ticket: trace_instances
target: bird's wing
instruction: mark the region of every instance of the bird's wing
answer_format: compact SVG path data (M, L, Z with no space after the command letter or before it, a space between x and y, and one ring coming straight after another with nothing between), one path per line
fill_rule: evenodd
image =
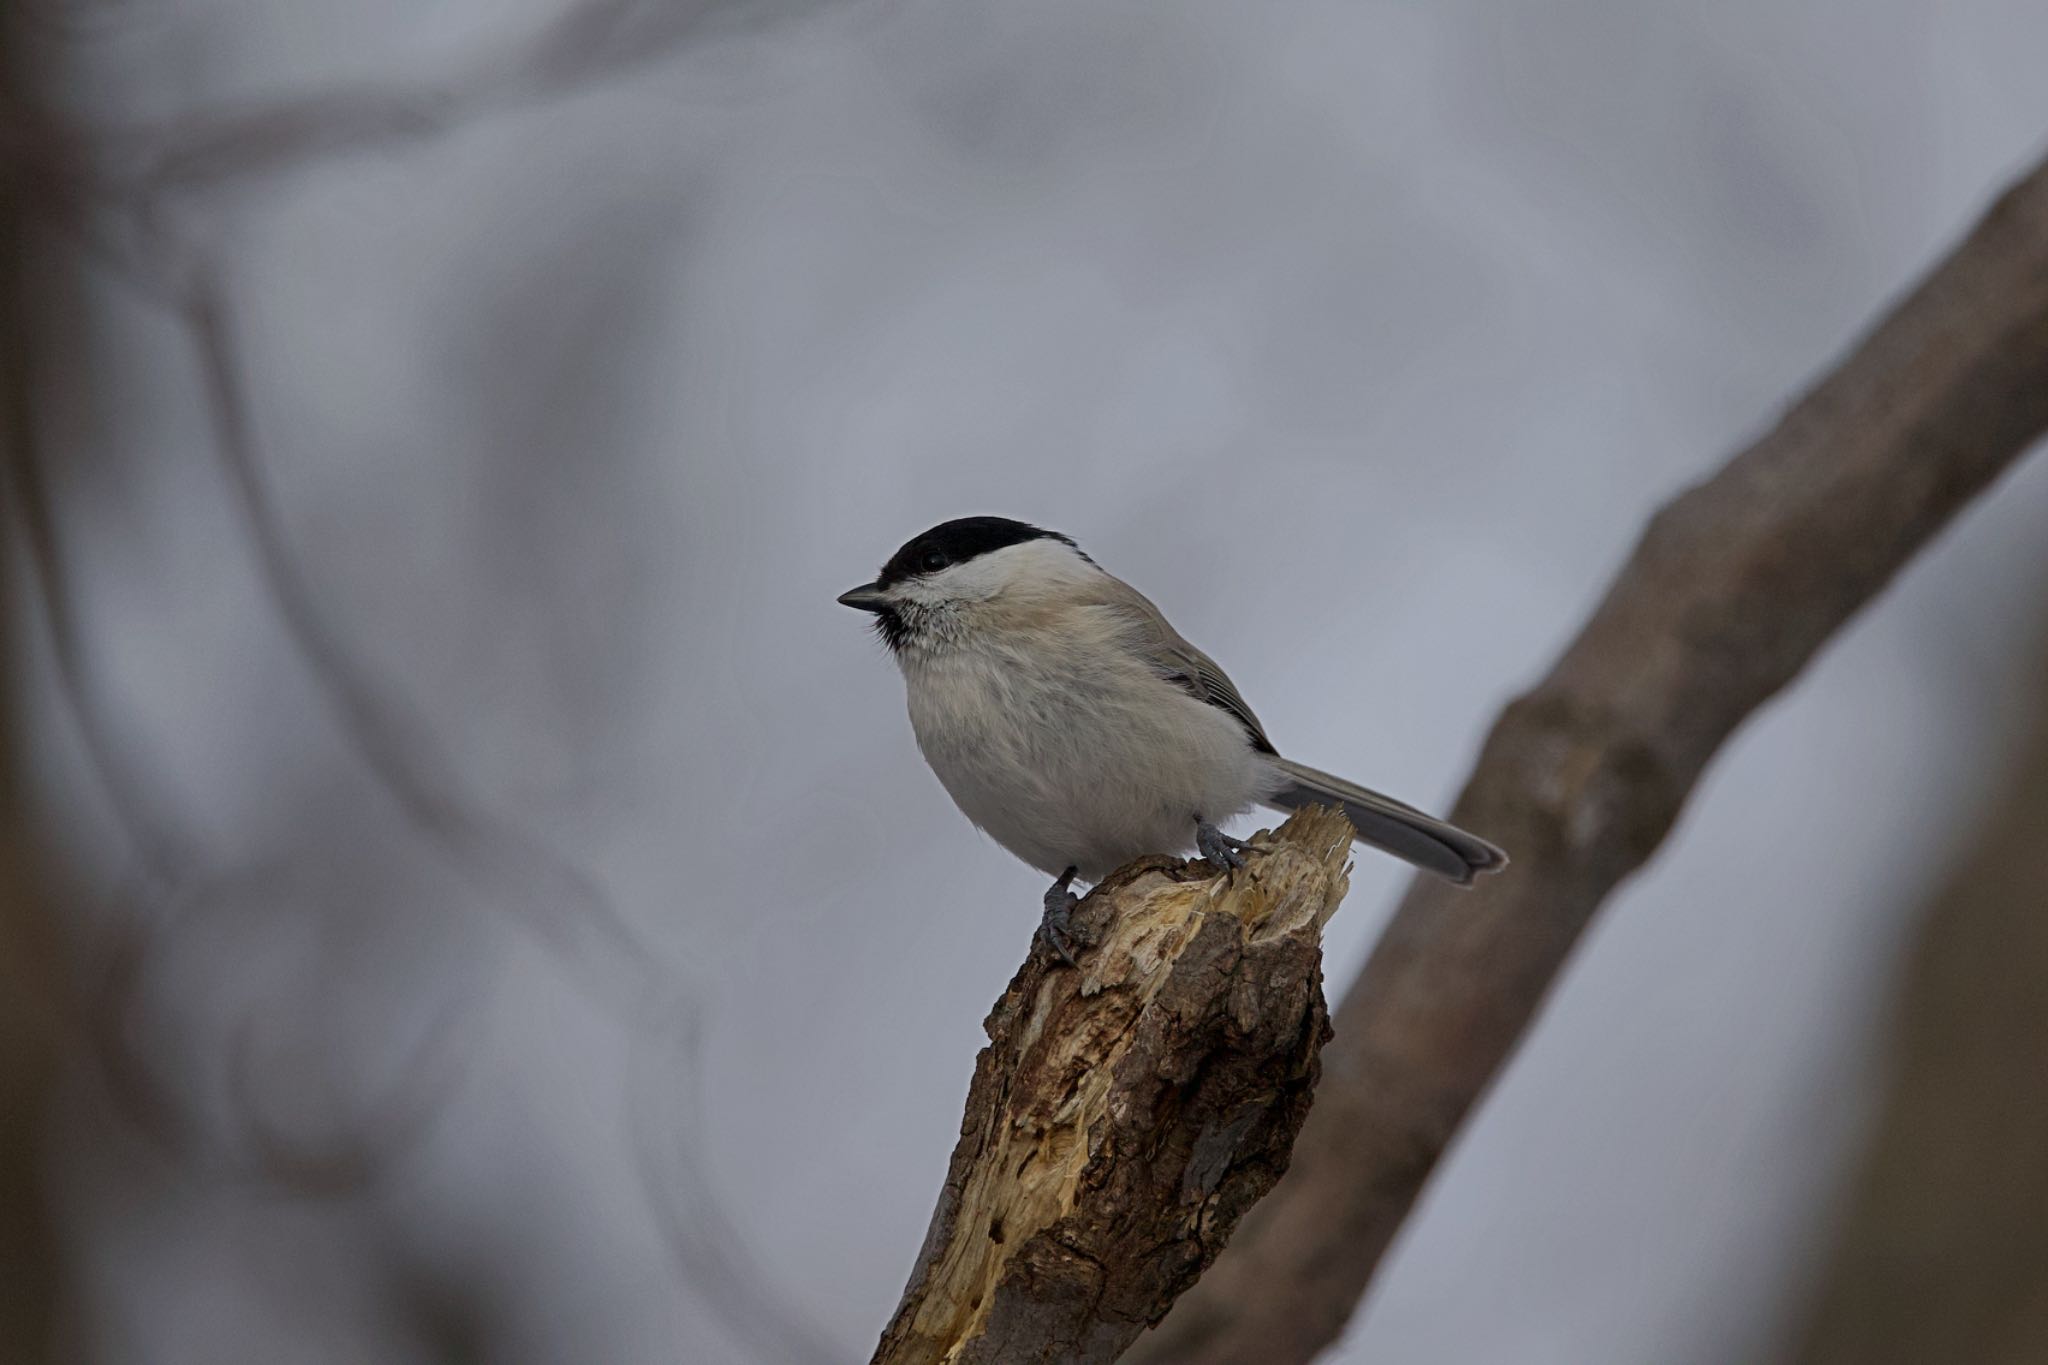
M1222 668L1214 660L1179 635L1152 602L1126 584L1106 574L1098 603L1114 611L1130 642L1163 677L1196 698L1229 714L1242 725L1255 749L1268 755L1276 752L1257 717Z
M1262 724L1219 665L1194 646L1182 641L1172 653L1172 666L1165 675L1197 698L1229 713L1242 724L1255 749L1268 755L1276 752L1265 733Z

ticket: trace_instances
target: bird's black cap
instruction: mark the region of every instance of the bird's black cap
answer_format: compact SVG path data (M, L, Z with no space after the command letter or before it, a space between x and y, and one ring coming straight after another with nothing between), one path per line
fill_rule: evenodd
M918 574L936 572L951 565L963 563L1004 547L1047 538L1074 547L1074 542L1065 535L1001 516L962 517L938 524L905 543L882 568L874 586L883 590Z

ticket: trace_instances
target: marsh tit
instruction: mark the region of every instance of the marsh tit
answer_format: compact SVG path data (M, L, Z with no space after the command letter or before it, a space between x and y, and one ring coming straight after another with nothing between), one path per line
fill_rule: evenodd
M925 759L963 813L1007 850L1057 879L1046 894L1043 929L1050 945L1071 963L1067 921L1075 878L1092 883L1136 856L1196 850L1214 864L1237 868L1246 844L1223 833L1217 824L1260 804L1287 811L1310 803L1342 807L1361 841L1462 886L1508 862L1496 845L1391 798L1279 756L1259 720L1217 663L1179 635L1150 600L1103 569L1064 535L998 516L943 522L902 545L873 582L848 590L837 601L869 613L905 677L911 724Z

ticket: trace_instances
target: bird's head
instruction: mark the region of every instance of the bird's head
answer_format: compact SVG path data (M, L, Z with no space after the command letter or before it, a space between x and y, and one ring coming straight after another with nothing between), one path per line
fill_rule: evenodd
M954 519L930 528L902 545L882 568L876 579L839 595L839 603L875 614L877 632L893 652L935 648L959 640L988 621L991 606L1021 607L1056 598L1062 590L1100 571L1068 536L1004 517L979 516Z

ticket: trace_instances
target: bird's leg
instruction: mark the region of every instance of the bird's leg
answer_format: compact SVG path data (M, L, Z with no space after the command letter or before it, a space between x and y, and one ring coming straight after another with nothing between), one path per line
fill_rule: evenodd
M1246 864L1242 854L1252 847L1248 842L1229 836L1197 814L1196 819L1196 847L1202 858L1220 867L1231 869L1241 868Z
M1039 930L1040 935L1054 952L1071 967L1079 967L1072 949L1075 942L1082 941L1071 921L1071 913L1081 898L1069 888L1078 871L1077 867L1069 866L1044 894L1044 911Z

